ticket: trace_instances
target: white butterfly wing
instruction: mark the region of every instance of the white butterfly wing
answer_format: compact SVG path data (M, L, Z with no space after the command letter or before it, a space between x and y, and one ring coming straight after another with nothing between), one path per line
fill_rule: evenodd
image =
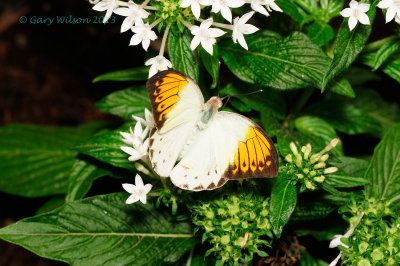
M218 112L205 130L198 132L194 141L189 150L180 161L173 169L170 175L171 181L177 186L183 189L198 191L215 189L225 184L230 179L237 179L251 177L272 177L276 175L278 170L278 160L277 153L271 141L264 131L252 121L243 116L229 112Z
M196 83L191 79L185 75L179 72L170 70L160 72L149 79L146 85L148 90L152 106L153 114L155 121L155 127L151 132L149 145L150 147L150 160L155 171L161 176L168 177L179 156L180 152L184 149L184 145L194 129L196 121L203 108L204 103L204 99L200 90Z

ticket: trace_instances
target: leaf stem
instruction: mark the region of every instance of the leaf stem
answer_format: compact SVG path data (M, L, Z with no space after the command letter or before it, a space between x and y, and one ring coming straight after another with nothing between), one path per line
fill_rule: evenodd
M191 30L192 26L191 24L187 22L183 19L180 17L179 16L179 21L190 30Z
M168 24L165 30L162 41L159 54L161 56L163 56L166 44L166 42L168 35L171 25L172 24Z
M162 18L159 18L153 22L150 26L150 28L153 28L154 27L161 22Z

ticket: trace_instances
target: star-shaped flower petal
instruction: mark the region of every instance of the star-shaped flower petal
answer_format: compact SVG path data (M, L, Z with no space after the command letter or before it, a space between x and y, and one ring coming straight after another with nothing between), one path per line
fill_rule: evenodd
M269 14L268 12L263 5L265 4L265 0L250 0L251 8L255 11L260 13L266 16L269 16Z
M160 71L167 70L168 68L172 68L172 63L162 55L158 55L158 56L148 59L145 63L146 66L151 66L149 72L149 78L156 74L156 73Z
M208 6L212 4L212 0L182 0L180 7L185 8L186 8L190 6L193 14L197 19L200 17L201 10L201 6L200 5Z
M146 107L144 113L145 115L145 119L142 118L134 115L132 115L133 119L140 123L142 125L146 127L147 128L151 129L154 125L154 119L152 114Z
M143 131L141 123L137 122L133 133L131 128L130 133L124 132L119 132L124 138L121 140L132 147L124 146L119 147L125 152L131 156L127 160L132 161L142 160L146 162L148 161L148 157L149 139L144 140L148 134L149 128L144 129Z
M233 31L232 36L234 44L235 43L239 42L239 43L244 49L248 50L248 47L244 37L243 34L251 34L259 30L258 28L250 24L246 24L246 23L252 16L255 12L253 11L248 13L247 13L241 17L236 17L234 20L233 27Z
M275 0L264 0L264 4L269 12L273 12L271 11L273 10L280 12L283 12L281 8L275 3Z
M124 7L118 8L113 12L119 15L124 16L126 17L123 22L121 28L121 32L125 32L129 30L133 25L138 24L143 24L143 19L147 18L149 15L149 13L138 5L133 2L134 1L129 1L128 3L128 7Z
M157 37L154 31L153 32L149 24L150 23L145 23L147 24L141 24L133 26L131 29L135 34L131 37L130 45L137 45L141 43L144 50L147 51L150 44L150 41L154 41Z
M390 22L391 21L395 18L397 20L400 16L400 1L396 0L381 0L377 6L382 9L387 9L386 14L386 23Z
M216 37L219 37L225 34L225 33L226 32L216 28L210 28L213 22L212 18L203 21L200 25L201 26L192 26L191 28L191 32L194 36L193 40L192 40L190 48L193 50L201 43L202 47L210 54L212 55L213 53L213 46L216 42Z
M344 246L345 248L349 248L349 246L348 246L341 241L341 238L346 237L342 235L335 235L334 239L330 242L329 247L330 248L336 248L338 246Z
M230 8L236 8L240 7L246 3L242 0L213 0L212 5L212 9L211 11L215 13L221 12L221 14L225 19L231 23L232 21L232 14Z
M131 194L126 201L126 204L131 204L136 202L140 200L143 204L146 204L147 200L147 195L150 191L153 185L149 184L144 185L142 178L137 174L135 177L135 185L126 183L122 184L123 188L129 193Z
M354 29L358 22L365 25L370 25L370 21L368 15L364 13L366 13L369 9L371 4L359 3L358 2L354 0L350 2L350 7L348 8L343 9L340 14L344 17L349 17L348 23L350 31Z
M103 23L106 23L111 16L114 11L118 6L118 0L104 0L102 1L101 1L94 6L93 5L93 10L100 11L107 11L105 17L104 15Z

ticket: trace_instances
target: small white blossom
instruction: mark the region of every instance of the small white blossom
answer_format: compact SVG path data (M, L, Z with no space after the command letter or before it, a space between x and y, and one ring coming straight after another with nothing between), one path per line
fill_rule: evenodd
M126 201L126 204L131 204L136 202L140 200L143 204L146 204L147 198L146 198L152 187L152 186L153 185L149 184L144 185L142 178L137 174L135 177L135 185L126 183L122 184L123 188L129 193L131 194Z
M189 7L190 5L193 14L197 19L200 17L201 9L200 5L203 5L208 6L212 4L212 1L210 0L182 0L180 7L185 8Z
M371 4L362 3L358 3L358 2L354 0L350 2L349 8L346 8L342 10L340 14L344 17L349 17L348 24L350 31L354 29L358 22L365 25L370 25L370 21L368 16L369 15L365 14L369 9Z
M278 11L279 12L283 12L281 8L275 3L275 0L247 0L247 2L251 4L251 8L255 11L260 13L266 16L270 16L268 12L272 12L272 10Z
M129 1L128 3L128 7L124 7L118 8L113 12L119 15L124 16L126 17L123 22L121 28L121 32L125 32L129 30L133 25L138 24L143 24L143 19L147 18L150 14L145 10L133 2L134 1Z
M244 49L248 50L248 47L244 37L243 34L251 34L259 30L258 29L258 28L250 24L246 24L247 21L251 18L254 13L254 11L252 12L247 13L241 17L236 17L234 20L233 27L233 31L232 36L234 44L235 43L239 42L239 43Z
M130 133L120 132L120 134L125 138L121 140L129 145L134 147L122 146L119 148L131 156L127 160L132 161L142 160L147 162L148 158L149 139L143 140L147 137L149 128L147 128L143 131L141 123L136 123L133 133L131 128Z
M212 3L212 8L211 12L216 13L221 12L221 14L225 19L231 23L232 21L232 14L230 8L236 8L240 7L246 3L242 0L213 0Z
M169 69L167 68L172 68L172 63L162 55L158 55L158 56L151 58L145 62L146 67L147 66L151 66L149 72L149 78L154 75L158 72L161 71Z
M141 43L144 50L147 51L148 48L150 44L150 41L154 41L157 37L154 31L153 32L149 24L150 23L145 23L147 24L141 24L133 26L131 29L135 34L131 37L130 45L137 45Z
M281 8L275 3L275 0L264 0L264 4L269 12L272 12L272 10L280 12L283 12Z
M213 46L216 42L216 37L220 37L226 33L220 29L214 28L210 28L213 22L212 18L203 21L200 25L201 26L192 26L191 28L191 32L194 36L194 37L191 43L190 47L193 51L201 42L202 47L210 54L212 55L213 53Z
M154 122L155 123L151 112L146 108L145 109L144 113L145 115L145 119L142 118L134 115L132 115L133 119L140 123L142 125L146 127L145 131L147 129L151 130L150 129L154 126Z
M382 9L387 9L386 14L386 23L390 22L391 21L395 18L397 23L399 23L398 20L398 19L400 16L400 1L396 0L381 0L377 6Z
M100 11L107 11L105 17L104 15L103 23L106 23L114 11L118 6L118 0L103 0L95 5L94 7L93 5L93 10Z

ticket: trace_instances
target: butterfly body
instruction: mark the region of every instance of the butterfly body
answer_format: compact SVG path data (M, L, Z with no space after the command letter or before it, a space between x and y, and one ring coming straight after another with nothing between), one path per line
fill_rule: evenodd
M154 169L160 176L169 177L174 184L183 189L197 191L214 189L223 185L230 179L237 179L253 177L272 177L277 174L278 166L278 156L271 140L261 128L249 119L239 114L217 110L222 106L222 100L216 95L205 103L200 90L195 82L185 75L177 71L169 70L158 73L148 80L147 86L152 104L153 113L155 120L155 126L151 132L150 141L150 158Z

